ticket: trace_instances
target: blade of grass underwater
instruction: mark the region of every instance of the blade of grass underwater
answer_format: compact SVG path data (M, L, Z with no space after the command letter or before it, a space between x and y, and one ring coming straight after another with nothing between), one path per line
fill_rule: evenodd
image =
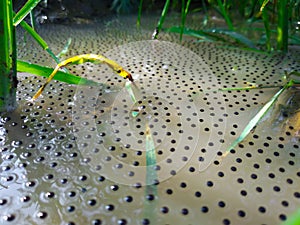
M291 35L290 37L289 35L290 43L290 44L299 45L300 45L300 38L299 37L295 35Z
M266 103L256 115L251 119L242 132L238 138L233 142L222 156L222 158L226 157L229 154L230 150L234 149L238 144L246 138L246 137L259 122L264 116L275 102L278 98L283 92L285 90L289 87L293 85L293 81L292 80L289 82L283 87L272 97L270 101Z
M260 11L263 11L265 7L269 2L271 0L260 0L261 8L260 6Z
M233 31L221 29L210 29L200 30L196 30L185 28L184 27L183 34L191 36L198 38L205 38L209 40L215 41L219 41L228 42L223 38L217 35L220 34L225 35L239 43L240 43L252 49L257 49L254 43L243 35ZM180 33L181 32L181 28L176 27L172 27L166 30L168 32Z
M249 87L240 87L224 88L219 88L218 91L235 91L246 90L259 89L274 88L278 88L278 86L251 86Z
M277 6L278 10L278 16L277 35L277 49L283 51L283 52L287 52L288 50L288 20L289 22L288 13L288 7L289 0L278 0Z
M2 0L0 3L0 111L11 111L15 109L16 105L17 78L16 65L16 61L17 57L16 52L16 37L15 28L13 25L12 4L12 0Z
M234 30L234 28L230 18L229 19L229 15L228 15L224 6L221 0L217 0L219 8L220 8L222 15L224 18L229 29L230 30Z
M300 208L298 208L292 215L288 216L287 220L280 225L299 225L300 217Z
M218 34L223 34L233 39L238 42L243 44L250 48L252 48L256 49L256 47L254 43L249 39L243 35L234 31L230 30L220 29L208 29L210 30L205 30L205 32L210 32Z
M32 11L41 0L28 0L26 3L18 12L14 17L13 20L13 25L16 26Z
M203 22L203 26L206 26L208 22L208 14L206 4L204 0L201 1L202 3L204 13Z
M186 35L201 39L203 39L209 41L223 41L225 42L226 40L222 38L212 34L204 31L202 30L195 30L187 28L184 28L183 30L183 34ZM166 28L166 32L179 33L181 32L181 28L179 27L172 27L167 29Z
M188 12L191 1L192 0L188 0L185 6L184 2L185 4L185 0L182 0L182 5L181 20L181 26L180 37L180 41L182 41L182 37L185 26L186 17Z
M260 0L261 4L261 6L260 10L262 13L262 17L264 24L266 36L266 46L268 51L271 51L271 32L269 22L269 17L267 11L265 9L266 4L270 1L268 0L264 0L262 3L262 0Z
M55 56L58 58L59 58L67 53L71 44L72 40L73 39L69 38L68 39L66 44L60 53Z
M138 11L137 26L139 29L141 22L141 18L142 10L143 0L140 0Z
M48 45L38 33L29 25L24 21L21 21L20 24L38 43L42 48L48 52L50 56L54 59L57 64L61 61L55 56L55 55L49 47Z
M151 185L154 184L157 179L157 173L155 169L156 163L157 165L156 156L155 147L151 132L150 128L148 124L146 124L146 130L145 134L146 138L146 160L147 172L146 183L147 185Z
M161 16L159 20L156 28L153 34L152 35L152 39L157 39L157 37L162 28L162 26L164 22L166 15L167 14L170 3L170 0L166 0Z
M145 134L146 138L146 167L147 165L146 172L146 182L145 195L145 199L150 195L155 195L153 196L157 199L158 198L157 187L156 182L158 181L157 178L157 173L155 168L157 163L155 152L155 147L151 132L149 125L150 124L146 124L146 130ZM154 221L156 221L157 214L155 208L156 210L157 201L149 202L150 201L145 201L144 206L144 217L147 218L151 218L151 223L153 219L153 224L158 224Z
M35 16L32 10L30 13L30 22L33 29L33 30L37 30L35 29L36 25L36 21L35 23L36 19Z
M26 72L32 74L39 75L37 76L49 77L49 76L53 71L53 69L51 68L46 67L18 60L17 61L17 68L18 72ZM94 81L84 78L68 73L66 73L62 71L58 71L54 78L54 80L65 82L69 84L84 85L97 85L98 83Z

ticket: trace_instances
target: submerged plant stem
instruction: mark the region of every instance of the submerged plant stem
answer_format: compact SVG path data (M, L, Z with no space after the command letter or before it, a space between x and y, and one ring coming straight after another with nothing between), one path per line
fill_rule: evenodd
M170 0L166 0L162 13L156 28L152 36L152 39L157 39L157 37L162 28L162 26L164 22L166 15L167 14L170 3Z
M229 29L229 30L233 31L231 30L234 30L234 28L230 18L226 11L226 10L221 0L217 0L219 7L224 18Z
M192 0L188 0L185 6L185 0L182 0L182 5L181 20L181 26L180 37L180 41L182 41L182 38L184 30L185 25L186 17L188 13L189 8L191 1Z
M18 13L14 16L13 21L13 25L16 26L21 22L22 22L27 15L30 14L35 7L41 0L28 0L24 6L20 9Z
M16 106L16 94L17 84L16 61L16 43L15 28L13 25L12 4L12 0L4 0L0 2L0 50L1 48L0 55L0 112L5 111L13 111Z
M142 12L143 0L140 0L140 2L138 10L137 26L139 29L141 22L141 16Z
M42 48L48 52L50 56L54 59L56 63L59 63L60 61L55 55L49 47L48 45L40 35L29 25L24 21L21 21L20 24L38 43Z
M271 107L282 93L288 88L292 86L294 83L292 79L290 82L286 83L286 85L279 90L271 99L270 101L266 103L256 115L251 119L242 132L238 138L231 144L227 150L222 156L222 158L226 157L229 154L230 150L234 149L239 143L245 139L247 135L251 132L251 130L255 128L259 122L269 110Z
M264 24L266 36L266 47L268 51L271 51L271 32L270 28L269 19L268 13L265 7L269 1L270 0L260 0L261 4L261 6L260 10L262 14L262 17Z
M287 52L288 48L288 20L289 22L288 13L288 6L289 0L278 0L278 17L277 36L277 49L283 51L283 52Z

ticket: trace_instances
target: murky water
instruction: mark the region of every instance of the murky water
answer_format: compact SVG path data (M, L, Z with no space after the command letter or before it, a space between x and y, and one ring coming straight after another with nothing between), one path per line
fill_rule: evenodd
M39 32L46 40L55 53L60 52L70 36L72 41L69 51L65 57L86 53L102 54L116 61L133 74L135 82L131 83L116 75L105 65L86 64L68 67L69 71L102 83L95 87L67 85L53 80L40 98L33 103L28 101L45 80L28 74L19 74L18 108L14 113L2 116L0 121L1 173L0 202L1 224L197 224L201 221L206 224L279 224L295 211L300 202L299 183L300 176L299 163L299 144L294 132L297 127L283 125L288 122L280 117L282 110L277 110L285 101L286 97L282 96L271 113L231 153L220 161L220 157L240 134L246 125L259 110L280 88L272 88L235 91L218 91L222 88L255 85L281 86L285 82L283 78L285 70L299 69L299 57L296 50L284 57L249 52L212 43L198 43L188 40L179 45L177 36L162 33L159 41L150 41L152 29L144 28L136 31L132 17L114 19L106 23L75 26L68 25L47 25L40 28ZM54 67L55 63L50 58L31 38L27 37L26 42L22 41L23 35L19 32L19 58L40 64ZM145 27L156 22L150 18L145 20ZM294 101L299 98L295 94Z

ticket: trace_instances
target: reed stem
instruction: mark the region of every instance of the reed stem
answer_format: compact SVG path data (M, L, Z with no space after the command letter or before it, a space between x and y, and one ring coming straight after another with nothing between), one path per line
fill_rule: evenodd
M277 49L283 51L283 52L287 52L288 50L288 19L289 21L288 14L288 6L289 0L278 0L277 6L278 10L278 16L277 35Z
M0 55L0 112L13 111L16 107L16 95L17 85L16 54L16 44L15 27L13 26L12 1L10 0L2 0L0 3L0 21L4 21L0 23L0 50L1 48Z

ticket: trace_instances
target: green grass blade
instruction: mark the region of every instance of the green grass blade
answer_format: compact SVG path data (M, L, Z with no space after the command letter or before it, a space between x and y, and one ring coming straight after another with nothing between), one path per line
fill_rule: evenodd
M246 90L259 89L274 88L278 88L278 86L252 86L250 87L240 87L224 88L219 88L218 91L237 91Z
M18 72L24 72L37 75L39 76L48 77L53 71L53 69L48 67L33 64L19 60L17 60L17 68ZM58 71L54 78L54 80L65 82L69 84L84 85L95 85L98 83L97 82L84 78L68 73L66 73L62 71Z
M158 198L158 196L157 185L155 184L158 180L156 168L157 162L156 155L156 151L154 142L149 125L147 123L146 126L146 130L145 134L146 138L145 142L146 154L146 181L145 198L151 194L152 195L156 198ZM151 222L153 222L153 224L157 224L156 221L157 214L155 209L156 209L155 205L151 204L150 204L146 201L144 205L144 217L147 218L151 218ZM157 201L155 201L154 204L157 204Z
M26 3L18 12L14 17L13 22L14 26L17 26L35 7L41 0L28 0Z
M271 51L271 33L269 21L269 17L267 12L265 8L265 7L269 1L270 0L260 0L261 6L260 10L262 14L262 17L265 29L266 37L266 47L268 51Z
M185 4L185 0L182 0L182 6L181 21L181 26L180 37L180 41L182 41L183 32L185 27L186 16L187 16L189 8L191 1L192 0L188 0L185 6L184 2Z
M180 33L180 41L182 41L183 32L185 27L185 14L184 16L185 10L185 0L182 0L181 7L181 24L180 28L181 26Z
M0 3L0 112L5 111L11 111L15 109L16 105L17 76L16 69L16 43L15 28L13 25L12 4L12 0L2 0Z
M55 56L55 55L49 47L48 45L38 33L29 25L24 21L21 21L20 24L37 42L42 48L48 52L50 56L54 59L57 64L61 61Z
M287 220L280 225L298 225L300 224L299 220L300 222L300 208L299 208L290 216L288 216Z
M32 37L36 40L41 47L45 50L48 48L49 48L48 45L43 39L31 26L26 23L28 22L22 21L21 20L20 24Z
M139 29L141 22L141 16L142 12L143 0L140 0L138 11L137 26Z
M36 25L36 19L34 14L32 10L30 13L30 22L33 29L33 30L37 30L35 29Z
M207 3L203 0L201 1L202 3L204 13L203 22L202 21L203 26L206 26L208 22L208 14L206 4Z
M285 90L289 87L293 85L293 81L291 81L288 83L282 88L272 97L270 101L265 104L261 109L250 121L246 126L240 135L229 147L222 157L223 157L227 156L231 149L234 149L239 143L243 141L246 137L252 130L252 129L256 127L259 122L269 110L278 98L283 92Z
M299 37L295 35L291 35L290 37L289 35L290 44L300 45L300 37Z
M220 8L222 16L223 16L229 29L230 30L234 30L234 28L230 18L226 11L226 10L221 0L217 0L219 8Z
M277 6L278 10L278 16L277 35L277 49L283 51L283 52L287 52L288 48L288 20L289 22L288 13L288 7L289 0L278 0Z
M256 47L254 43L249 39L243 35L234 31L230 30L220 29L208 29L210 30L205 30L206 32L210 32L218 34L223 34L238 42L239 43L243 44L248 47L256 49Z
M169 8L170 2L170 0L166 0L163 10L161 14L161 16L159 20L156 28L152 36L152 39L157 39L157 37L162 28L162 26L164 22L165 18Z
M67 53L72 42L72 39L70 38L68 38L66 45L64 47L61 52L56 55L57 58L59 58Z
M254 43L249 39L243 35L233 31L221 29L214 29L196 30L184 28L183 30L183 34L198 38L205 39L211 41L222 41L227 43L228 45L228 41L224 38L220 37L219 33L220 34L225 35L231 39L252 49L257 49ZM181 32L181 28L176 27L172 27L166 30L168 32L180 33Z
M260 0L261 8L260 6L260 11L264 11L265 7L269 2L271 0Z
M187 28L184 28L183 30L183 34L186 35L197 38L207 41L223 41L225 42L226 40L211 33L203 31L204 30L195 30ZM179 33L181 32L181 27L171 27L166 30L166 32Z
M149 125L147 123L146 128L146 135L145 133L146 139L145 141L146 145L146 161L147 169L146 184L149 185L153 184L156 179L157 181L157 173L155 169L155 167L157 164L155 146L154 142Z

